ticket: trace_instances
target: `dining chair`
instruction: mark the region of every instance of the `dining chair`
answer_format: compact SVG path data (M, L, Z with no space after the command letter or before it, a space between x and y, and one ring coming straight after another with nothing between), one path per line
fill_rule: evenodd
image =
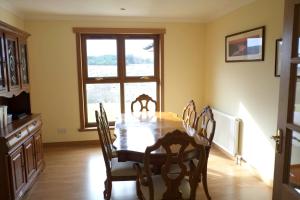
M118 162L118 158L112 156L110 149L110 143L108 137L105 137L105 130L106 132L105 124L105 120L103 115L101 116L98 111L95 111L95 113L97 125L98 134L102 151L103 156L106 169L106 175L107 177L104 183L105 187L105 189L103 193L105 199L107 200L111 198L112 182L115 181L132 181L136 180L136 172L133 166L134 163L129 161L125 162Z
M144 108L147 111L149 111L149 107L148 106L149 102L150 102L154 103L155 107L155 111L158 111L157 107L157 103L156 101L152 99L153 98L145 94L143 94L139 96L133 101L132 100L131 107L131 112L134 112L134 104L138 102L140 105L140 110L138 111L143 111Z
M100 111L100 115L103 116L105 125L105 127L107 130L110 142L111 142L112 145L115 140L116 138L116 135L112 132L110 130L109 125L109 121L108 121L106 112L104 108L103 103L100 102L99 105Z
M206 159L204 146L195 142L194 138L185 133L178 130L167 133L165 136L157 140L156 144L146 147L144 159L144 167L142 167L138 164L134 164L137 171L137 175L136 188L139 199L148 200L155 200L162 199L166 200L177 199L189 199L193 200L196 199L196 191L200 174L204 165ZM161 167L161 174L153 174L151 167L151 153L162 147L166 153L166 158ZM189 145L194 146L197 157L199 161L195 166L193 162L186 161L185 151ZM176 173L173 172L174 166L178 169Z
M182 118L185 124L189 125L190 127L195 128L195 122L197 115L195 102L192 100L191 99L185 107L184 107L183 111Z
M214 136L215 132L216 125L216 121L214 119L213 113L211 108L209 107L211 106L207 106L202 109L202 110L197 116L195 123L195 128L200 136L206 138L209 144L205 147L206 153L206 160L203 168L202 175L202 182L205 193L208 199L212 199L211 198L208 191L207 178L207 169L208 159L210 151Z

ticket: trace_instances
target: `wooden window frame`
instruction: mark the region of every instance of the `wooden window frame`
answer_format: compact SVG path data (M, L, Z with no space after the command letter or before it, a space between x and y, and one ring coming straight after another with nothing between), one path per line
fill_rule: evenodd
M85 85L91 83L120 83L120 92L121 112L125 112L125 106L123 102L125 101L125 91L124 87L125 83L148 82L156 82L157 86L156 90L158 110L164 111L164 39L165 29L148 29L126 28L82 28L74 27L73 31L76 35L77 60L78 72L79 103L80 117L80 126L79 131L84 131L95 130L96 123L88 123L87 113L86 90ZM87 73L86 46L86 40L94 38L114 38L121 41L116 42L118 46L117 49L118 77L104 77L100 79L97 77L88 77ZM125 55L118 56L124 53L125 44L124 41L129 38L136 39L145 39L149 38L154 39L155 43L154 47L156 48L154 52L154 76L147 76L146 80L139 76L126 77Z

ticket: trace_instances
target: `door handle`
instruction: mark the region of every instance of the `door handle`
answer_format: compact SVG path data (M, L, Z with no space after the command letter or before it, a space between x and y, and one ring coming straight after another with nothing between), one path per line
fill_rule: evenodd
M276 133L270 138L273 139L275 141L276 145L276 151L277 153L281 153L282 136L282 130L280 129L278 129Z

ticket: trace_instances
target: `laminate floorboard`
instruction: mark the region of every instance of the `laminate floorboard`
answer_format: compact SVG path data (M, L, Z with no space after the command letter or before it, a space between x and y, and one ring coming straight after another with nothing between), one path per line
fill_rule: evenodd
M31 189L25 196L25 200L103 200L104 181L106 177L105 167L101 151L98 145L84 145L70 146L50 146L44 148L44 154L46 165L47 166ZM221 152L213 148L209 157L208 170L208 185L211 196L213 200L268 200L272 199L272 188L268 187L255 176L251 172L247 167L236 165L234 161L228 158ZM113 182L112 200L136 200L135 182ZM206 199L201 182L197 190L197 199Z

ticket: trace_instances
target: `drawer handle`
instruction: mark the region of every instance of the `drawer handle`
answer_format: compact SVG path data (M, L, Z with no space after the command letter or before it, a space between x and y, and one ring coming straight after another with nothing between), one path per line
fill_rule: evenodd
M36 126L37 122L38 121L34 121L32 124L34 125L32 126Z
M15 135L16 138L20 138L21 137L21 133L19 133Z

